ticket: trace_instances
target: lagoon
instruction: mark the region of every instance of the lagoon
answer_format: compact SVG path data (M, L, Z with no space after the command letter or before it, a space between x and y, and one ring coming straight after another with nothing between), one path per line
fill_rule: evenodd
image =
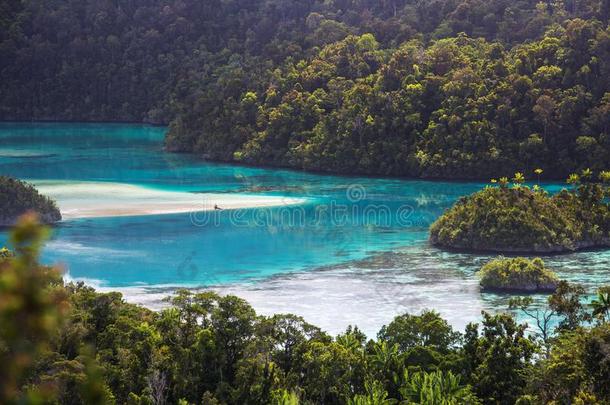
M0 174L26 179L57 199L65 218L55 229L44 253L44 262L62 264L67 279L84 281L104 291L119 290L128 300L156 308L164 305L162 299L177 287L208 288L245 297L259 313L293 312L334 334L355 323L370 336L399 313L435 308L458 329L479 318L481 310L506 310L508 296L480 293L475 272L490 256L443 252L427 244L429 224L458 198L484 187L480 182L432 182L416 180L332 176L277 169L256 168L205 162L195 156L170 154L163 151L164 128L129 124L0 123ZM610 252L591 251L543 258L561 277L584 284L591 291L610 280ZM562 185L546 184L552 192ZM0 233L0 244L6 241L6 233ZM219 204L224 210L208 209Z

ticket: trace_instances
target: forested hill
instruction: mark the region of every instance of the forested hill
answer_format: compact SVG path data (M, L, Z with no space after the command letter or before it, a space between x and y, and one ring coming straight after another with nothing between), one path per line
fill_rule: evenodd
M430 177L460 177L483 178L541 166L547 175L560 177L582 168L602 169L610 159L610 56L609 5L607 0L536 1L532 0L388 0L382 1L246 0L18 1L0 1L0 119L122 120L172 123L166 144L170 150L196 152L212 159L337 172Z

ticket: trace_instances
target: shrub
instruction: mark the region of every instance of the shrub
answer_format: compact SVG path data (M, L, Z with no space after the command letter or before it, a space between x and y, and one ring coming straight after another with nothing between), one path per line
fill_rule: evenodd
M485 290L515 291L538 292L555 291L559 280L553 271L545 267L544 263L539 257L532 260L520 257L514 258L504 258L500 257L489 262L482 267L479 273L481 287Z

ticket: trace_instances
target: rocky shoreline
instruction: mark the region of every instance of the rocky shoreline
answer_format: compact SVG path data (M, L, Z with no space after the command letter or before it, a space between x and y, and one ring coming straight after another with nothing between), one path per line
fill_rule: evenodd
M447 250L470 252L509 254L544 255L566 254L573 253L578 251L587 250L603 249L610 248L610 237L605 237L600 240L595 241L591 240L578 241L570 245L537 246L525 247L502 247L486 245L478 245L454 243L449 244L441 242L438 237L431 233L429 239L430 244L435 247Z
M530 283L532 284L527 284L515 286L497 287L490 287L492 286L485 287L481 286L481 290L484 292L514 294L526 294L549 293L553 293L557 288L558 283L545 283L541 284L535 283Z

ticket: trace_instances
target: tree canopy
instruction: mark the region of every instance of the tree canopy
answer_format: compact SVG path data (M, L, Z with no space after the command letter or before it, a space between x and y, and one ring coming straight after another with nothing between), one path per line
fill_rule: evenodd
M18 217L29 211L33 211L37 213L42 221L46 223L52 223L61 220L61 214L55 202L46 196L39 194L37 190L30 184L17 179L5 176L0 176L0 226L9 226L14 225Z
M538 164L547 176L558 177L588 167L599 170L610 158L610 67L609 5L603 0L544 2L522 0L351 1L242 0L197 2L192 0L152 1L49 1L3 2L0 23L0 119L120 120L171 123L166 144L169 150L194 152L211 159L335 172L446 178L477 178L509 171L531 171Z
M439 247L477 251L546 253L568 252L586 248L605 248L610 246L610 212L608 180L609 172L603 171L599 174L599 182L594 178L591 170L585 169L581 175L573 174L567 179L572 186L552 196L537 185L532 188L522 184L526 180L522 173L515 173L512 187L508 187L509 178L492 179L493 185L471 195L462 198L435 221L430 228L430 242Z
M559 323L543 342L526 332L527 325L517 323L510 313L490 314L484 312L480 324L469 324L463 333L456 331L435 311L400 315L380 330L376 339L369 339L355 326L334 337L292 314L277 314L269 317L258 315L246 301L232 295L222 296L210 291L198 292L180 290L168 300L168 307L158 312L125 302L120 293L99 293L81 283L64 283L57 268L39 265L39 252L47 234L32 215L22 218L10 237L13 253L0 249L0 362L0 402L4 404L28 403L111 404L321 404L449 404L578 403L607 403L610 399L608 387L610 331L605 304L598 301L592 306L582 303L582 287L562 282L548 301ZM584 326L594 315L596 322ZM601 288L600 298L609 288Z

